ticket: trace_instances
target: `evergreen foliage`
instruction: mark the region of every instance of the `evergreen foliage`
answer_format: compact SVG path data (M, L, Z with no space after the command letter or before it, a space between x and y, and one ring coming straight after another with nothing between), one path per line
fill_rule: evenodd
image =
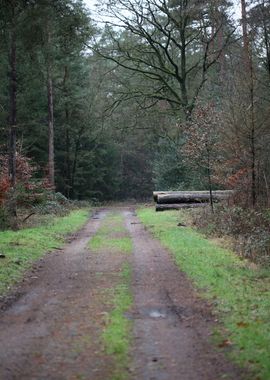
M203 160L206 156L201 148L193 149L194 157L186 154L185 147L190 143L194 147L203 140L204 126L195 131L198 106L208 109L213 106L219 117L214 161L213 186L246 189L241 201L245 205L258 204L269 205L269 95L269 4L265 1L257 1L245 9L247 16L243 18L243 34L232 16L232 4L228 1L195 1L135 0L105 1L99 5L101 14L114 15L114 20L106 18L106 25L95 24L83 2L78 0L28 0L14 1L0 0L0 152L2 156L9 155L9 177L15 178L14 166L16 155L30 158L36 167L35 181L47 179L53 190L59 191L69 198L105 200L131 198L148 198L153 189L205 189L208 185L206 165L196 165L199 150ZM193 137L188 133L194 130Z

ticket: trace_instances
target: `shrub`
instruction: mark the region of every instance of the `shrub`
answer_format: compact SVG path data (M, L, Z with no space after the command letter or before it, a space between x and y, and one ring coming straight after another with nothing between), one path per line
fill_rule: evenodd
M43 215L50 214L61 216L65 215L69 212L72 207L72 203L62 194L58 192L59 193L52 193L48 194L47 198L43 199L43 201L33 207L34 211L39 214Z
M269 210L263 211L238 207L226 207L223 205L218 205L216 208L215 213L210 212L210 210L205 209L199 212L198 210L192 213L194 224L203 232L208 235L221 236L227 235L233 238L233 247L240 256L251 259L253 261L257 262L270 263L270 233L269 235L270 225Z

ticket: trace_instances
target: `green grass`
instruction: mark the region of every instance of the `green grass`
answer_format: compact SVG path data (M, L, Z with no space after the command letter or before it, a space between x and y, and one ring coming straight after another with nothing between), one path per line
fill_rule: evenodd
M45 226L41 226L22 230L16 232L8 231L0 232L0 252L5 254L6 258L0 260L0 294L6 293L10 286L22 278L24 271L30 267L34 261L50 250L61 247L64 243L64 236L79 229L86 221L89 215L89 211L85 210L72 211L68 216L62 217L56 217L52 218L51 223Z
M91 250L97 251L103 249L125 253L130 254L132 251L132 242L128 234L124 225L124 219L122 215L118 213L110 213L106 218L95 236L90 240L88 245ZM120 237L118 236L120 233Z
M190 228L177 227L177 224L180 220L181 213L175 212L156 213L150 209L142 209L137 212L141 220L153 233L173 254L176 262L180 269L187 273L197 287L201 289L203 296L212 299L216 311L223 325L219 332L222 340L229 339L232 343L230 355L237 363L253 371L262 380L270 380L270 319L270 269L254 268L246 261L241 260L234 253L216 246L200 234Z
M132 304L132 297L130 289L131 269L128 263L126 254L132 253L132 242L126 229L124 223L124 218L118 211L107 215L96 235L89 241L89 248L98 254L104 250L109 253L114 253L121 254L121 272L115 271L115 285L104 291L110 311L106 314L105 323L106 327L102 335L102 340L104 344L106 353L112 357L115 364L115 369L111 375L110 380L123 380L129 378L127 368L130 360L129 356L129 352L131 340L131 334L132 322L124 314L128 311Z
M124 313L128 311L132 304L132 296L130 290L131 267L126 263L122 266L121 281L117 286L110 290L110 303L113 307L107 318L107 324L102 336L104 342L106 353L115 357L116 369L110 380L123 380L127 378L128 374L126 370L129 362L129 349L130 347L132 322L125 317Z
M98 234L94 237L93 237L89 243L89 247L94 250L96 251L102 249L110 249L115 251L115 250L127 253L131 253L132 251L132 243L130 238L128 237L116 238L111 238L102 236Z

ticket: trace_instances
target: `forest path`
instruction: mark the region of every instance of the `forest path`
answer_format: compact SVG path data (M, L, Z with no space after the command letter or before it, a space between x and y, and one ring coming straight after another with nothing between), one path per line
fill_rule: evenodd
M133 276L134 309L133 313L134 323L134 342L133 359L135 367L135 379L142 380L219 380L223 379L238 380L242 378L240 372L229 362L225 359L224 354L210 343L211 332L215 324L209 305L199 297L184 273L179 271L168 252L161 245L145 228L134 214L126 213L127 226L132 237L134 247L132 260Z
M0 315L0 380L106 380L123 379L124 377L112 375L115 366L114 358L107 354L101 342L101 336L104 329L104 317L109 311L109 306L106 300L106 291L117 282L117 275L126 259L122 254L105 247L96 254L87 246L89 239L97 233L104 223L104 219L111 210L104 210L98 212L66 247L62 251L47 255L43 261L36 265L38 269L33 273L28 273L20 289L21 296ZM184 274L179 271L167 251L145 229L131 208L115 208L113 212L124 218L126 230L133 242L133 253L128 260L132 269L132 290L134 297L134 305L126 316L133 321L133 344L131 350L131 363L128 372L130 380L219 380L223 379L240 380L240 374L209 341L214 322L208 305L199 298ZM118 232L109 232L120 236Z

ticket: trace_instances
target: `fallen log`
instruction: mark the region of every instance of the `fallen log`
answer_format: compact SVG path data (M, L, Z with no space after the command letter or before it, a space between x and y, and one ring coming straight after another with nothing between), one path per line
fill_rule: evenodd
M177 192L173 191L154 191L153 194L153 198L156 203L157 201L158 194L159 195L172 194Z
M209 196L209 190L204 190L206 191L154 191L153 194L153 198L155 202L157 202L158 196L161 195L173 195L192 194L208 194ZM218 194L223 195L224 193L225 197L228 193L228 196L233 194L233 190L217 190L213 191L214 194Z
M174 192L163 194L158 194L157 197L157 203L160 204L168 204L189 203L208 203L210 200L210 195L208 191L200 191L194 192L196 191L192 192ZM212 193L212 197L214 202L220 201L226 199L230 196L231 196L233 192L229 190L227 191L213 191Z
M156 207L156 212L166 211L171 210L178 210L182 209L195 208L208 206L208 203L185 203L187 204L184 203L180 204L157 204Z
M209 190L194 191L192 190L188 191L177 190L173 191L153 191L153 197L155 202L157 202L157 199L159 195L168 195L172 194L175 195L180 194L178 195L185 194L209 194ZM229 191L227 190L217 190L217 192L223 193L225 191Z

